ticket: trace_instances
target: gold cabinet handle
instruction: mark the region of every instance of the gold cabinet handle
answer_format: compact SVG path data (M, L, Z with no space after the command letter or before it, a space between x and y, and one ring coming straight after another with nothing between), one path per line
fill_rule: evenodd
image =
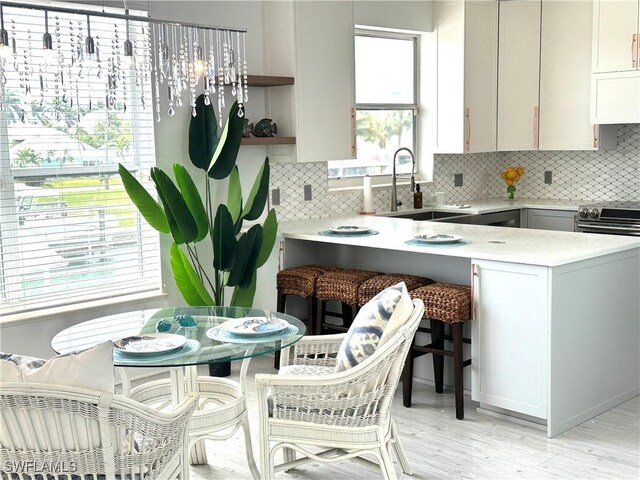
M533 124L533 145L535 149L538 149L539 145L539 130L538 126L539 120L539 107L535 105L534 109Z
M472 263L471 268L471 319L476 321L476 295L477 291L475 287L476 283L476 278L479 282L479 275L477 265Z
M352 135L352 142L351 153L353 158L355 158L357 153L356 142L356 110L354 106L351 110Z
M466 107L465 112L466 129L465 142L465 150L467 153L470 149L471 128L470 113L470 109Z
M631 49L632 63L632 67L635 69L638 63L637 54L637 48L638 36L635 32L632 36Z
M596 133L596 125L593 125L592 128L592 138L593 142L592 144L594 149L596 149L598 144Z

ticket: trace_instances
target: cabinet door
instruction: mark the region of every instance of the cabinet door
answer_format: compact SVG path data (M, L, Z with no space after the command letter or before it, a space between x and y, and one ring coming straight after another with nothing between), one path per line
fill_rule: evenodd
M536 229L575 232L575 212L571 211L536 209L528 209L527 214L527 228Z
M301 1L295 3L296 73L297 134L298 150L298 161L312 162L355 158L354 29L352 7L352 2L313 2ZM382 61L381 68L385 68Z
M497 146L498 151L525 150L536 150L538 146L538 114L541 4L540 0L513 0L499 3L498 99L498 127Z
M548 268L536 266L479 260L473 260L474 276L474 298L475 318L472 322L472 399L487 405L510 410L540 418L547 418L548 362L549 355L548 338Z
M639 5L638 0L595 0L594 7L594 43L592 63L592 72L611 72L635 70L638 66L637 62Z
M568 1L542 0L542 21L540 71L540 105L539 150L593 150L597 148L595 131L590 119L591 77L591 48L593 21L593 7L591 1Z
M629 72L599 73L593 74L591 98L591 118L594 123L601 124L640 123L640 71L631 71Z
M473 1L465 3L465 57L464 84L465 106L465 152L491 152L496 150L497 98L497 56L498 26L498 11L497 2Z

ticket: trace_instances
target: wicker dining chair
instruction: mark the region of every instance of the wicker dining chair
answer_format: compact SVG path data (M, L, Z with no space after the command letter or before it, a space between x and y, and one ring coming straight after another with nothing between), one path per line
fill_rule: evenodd
M171 412L160 412L122 396L84 388L43 384L2 382L0 386L0 471L2 478L34 479L39 478L78 478L86 480L148 480L187 479L189 475L186 448L188 422L196 406L196 397L190 394Z
M281 369L288 366L291 373L297 368L300 374L256 375L260 428L261 471L263 479L272 479L276 471L288 470L312 461L327 463L345 460L350 460L379 467L385 479L397 479L391 456L391 448L395 452L403 471L410 475L411 471L392 418L390 408L404 362L424 310L422 300L415 299L411 316L387 342L377 348L371 356L355 367L334 374L336 355L345 334L303 337L298 343L283 351L281 358ZM283 449L284 463L276 467L274 454ZM314 453L308 448L321 447L323 452ZM377 459L377 463L362 457L368 454ZM304 457L296 460L296 453Z

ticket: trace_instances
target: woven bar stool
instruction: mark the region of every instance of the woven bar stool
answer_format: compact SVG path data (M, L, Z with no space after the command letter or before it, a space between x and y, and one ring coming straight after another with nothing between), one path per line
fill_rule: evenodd
M413 369L413 359L428 353L433 355L434 374L437 393L443 393L444 356L452 356L454 363L454 382L456 419L464 419L463 368L471 364L471 359L463 360L463 343L470 343L469 339L463 339L463 328L464 322L470 319L471 292L469 286L440 283L436 283L418 288L409 292L412 298L418 298L423 300L425 307L424 319L429 319L431 328L419 328L418 332L431 333L431 343L426 345L416 345L414 337L413 344L406 361L403 373L403 403L405 407L411 407ZM452 350L446 350L445 345L445 340L452 340ZM450 325L451 335L445 335L445 324Z
M327 272L339 271L341 268L327 265L303 265L305 266L293 267L284 269L277 273L277 311L281 313L285 313L287 296L293 295L305 299L307 306L307 317L306 321L308 334L313 334L316 330L316 309L317 302L315 294L317 279L323 274ZM280 360L280 352L276 351L274 368L278 369Z
M321 335L325 329L340 332L346 332L358 310L358 291L363 282L370 278L380 275L381 273L362 270L352 269L346 269L341 271L329 272L322 275L316 282L316 295L318 302L318 309L316 325L316 334ZM342 305L342 313L326 312L326 306L328 301L339 301ZM342 326L326 323L326 315L341 317L343 321Z
M358 290L358 306L361 307L383 290L400 282L405 282L408 291L424 286L435 283L435 281L429 278L413 275L396 273L384 274L375 276L364 281L360 286Z

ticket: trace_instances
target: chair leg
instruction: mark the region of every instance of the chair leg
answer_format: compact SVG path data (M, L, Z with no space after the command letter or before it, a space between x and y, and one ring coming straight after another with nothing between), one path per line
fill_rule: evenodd
M384 480L397 480L397 477L391 456L387 445L384 444L380 446L379 451L382 460L380 466Z
M285 464L290 463L296 460L296 451L290 448L283 448L283 459ZM288 471L290 470L286 470L284 471Z
M270 452L271 454L270 442L268 438L263 431L263 427L261 424L261 429L259 437L260 447L260 462L261 466L260 470L261 476L259 477L263 480L272 480L275 474L274 467L271 457Z
M393 447L396 455L401 466L403 472L407 475L413 475L413 472L410 466L402 445L398 436L397 429L395 423L392 419L391 423L392 431Z
M251 438L250 431L249 421L246 415L242 422L241 426L243 430L245 445L245 451L248 465L251 473L254 480L260 480L260 473L256 465L254 456L253 451Z
M463 323L455 323L451 325L453 344L454 374L455 405L456 411L456 418L460 420L464 418L464 402L463 379Z
M415 342L415 337L413 338L411 347L408 352L405 362L402 374L403 403L404 407L411 408L412 398L413 370L414 366L414 360L412 348Z
M435 353L433 353L434 380L437 393L443 393L444 362L444 355ZM442 321L431 319L431 342L433 347L444 351L444 324Z

